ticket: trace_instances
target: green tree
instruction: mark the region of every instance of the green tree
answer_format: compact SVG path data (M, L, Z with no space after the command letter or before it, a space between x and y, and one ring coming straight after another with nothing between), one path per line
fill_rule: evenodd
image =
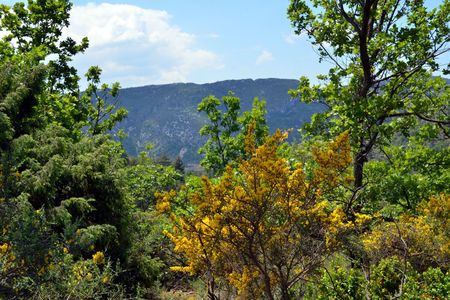
M252 110L248 112L240 113L240 99L231 92L226 96L222 97L222 101L214 96L209 96L203 99L198 106L198 112L206 112L210 122L200 129L200 135L209 137L206 143L199 149L199 153L204 155L201 165L206 169L213 172L214 176L222 173L227 165L232 162L236 162L245 156L244 143L244 138L250 126L254 124L255 138L258 145L262 144L268 135L268 128L266 124L265 117L266 112L265 107L265 101L261 101L257 98L254 99ZM225 109L222 112L221 108Z
M79 138L82 133L82 129L86 129L91 135L95 135L110 132L116 125L126 117L128 113L126 109L122 107L118 107L119 99L119 91L120 85L116 82L110 85L100 82L101 71L100 67L95 66L91 66L85 75L88 82L87 88L83 92L71 93L51 92L44 90L38 97L38 102L34 109L35 123L39 125L38 127L44 127L49 124L61 126L71 130L72 134L75 138Z
M68 130L58 126L50 126L45 129L37 132L32 135L24 135L13 141L12 148L12 160L13 170L19 174L15 186L15 196L25 195L35 210L42 210L52 221L53 230L60 233L68 240L79 240L80 244L73 248L81 253L92 251L88 248L93 245L99 249L110 248L110 252L117 257L122 256L120 249L126 249L128 241L126 231L130 211L126 201L123 175L120 170L124 167L123 150L120 144L111 140L106 136L100 135L93 138L84 137L79 141L73 141ZM76 238L75 233L76 229L81 229L81 234Z
M240 100L231 93L222 98L222 102L214 96L209 96L205 98L198 104L198 112L206 112L210 123L203 126L200 130L200 135L209 137L205 145L200 148L198 152L205 155L200 164L208 170L212 170L214 174L218 174L222 172L227 164L238 157L238 146L233 136L240 130L237 120L240 107ZM224 113L219 108L222 104L225 109Z
M85 76L89 82L88 86L82 97L82 102L87 106L87 115L88 131L93 135L102 133L106 133L112 129L116 124L126 118L128 113L126 109L122 107L117 108L118 100L118 95L120 86L118 82L114 83L110 86L106 84L102 84L99 88L100 82L101 69L97 66L90 67ZM110 97L116 100L112 103L107 103Z
M66 95L76 93L78 89L78 79L74 68L67 65L75 53L82 52L87 46L87 39L80 44L76 44L71 38L61 39L62 28L68 25L69 11L71 5L69 1L28 1L28 6L19 2L12 7L0 4L0 30L6 33L0 40L0 129L0 152L2 168L3 195L7 197L11 190L10 162L11 156L9 147L11 140L25 134L31 133L34 129L44 127L47 123L40 113L45 110L38 107L46 103L52 103L55 98L68 100L65 102L58 102L52 106L61 106L52 116L58 116L61 111L67 110L71 107L78 107L76 96L49 97L56 90L70 92ZM56 59L52 60L51 55L56 56ZM47 58L48 62L44 64ZM72 116L77 114L68 114Z
M34 129L34 122L31 122L33 112L32 108L38 103L37 96L43 89L46 70L44 66L32 64L27 56L19 56L10 61L0 61L0 163L0 170L1 182L0 197L7 197L11 195L13 177L11 177L11 161L10 144L13 139L30 132ZM29 56L34 55L31 52Z
M314 46L318 48L321 61L328 60L334 64L327 75L318 76L322 83L312 86L307 78L302 77L296 90L291 91L291 95L307 102L321 102L329 108L324 112L314 116L311 123L305 128L311 133L326 133L332 135L349 129L354 153L354 191L347 204L347 212L361 209L361 204L355 205L362 189L366 185L364 167L377 146L389 143L396 134L402 133L407 135L413 127L427 123L427 128L434 136L441 135L448 138L450 88L442 78L432 76L433 72L442 70L436 59L449 50L450 32L450 1L444 0L438 8L428 9L423 1L393 0L384 1L372 0L355 1L351 0L313 0L310 8L304 0L292 0L288 10L288 14L297 34L306 33Z
M81 278L74 278L63 274L98 252L103 252L116 263L119 259L126 263L126 255L130 242L128 231L131 220L130 210L125 191L122 170L124 163L122 146L105 135L90 137L85 136L78 141L73 139L69 130L54 124L30 134L22 135L11 142L9 167L11 171L11 187L6 197L0 197L0 226L2 230L1 243L11 249L8 259L2 261L1 270L9 275L6 281L0 284L10 290L18 289L16 294L27 298L44 284L51 284L51 280L63 281L59 287L64 287L68 297L70 292L70 284L79 286ZM98 270L96 274L100 276L102 270ZM75 284L67 281L76 279ZM67 253L69 260L64 262ZM102 278L95 277L101 283ZM26 284L27 280L35 284ZM91 276L96 275L91 271Z
M69 25L69 13L72 6L71 1L47 0L29 0L27 6L21 2L16 3L11 7L4 5L0 5L0 29L8 33L1 38L0 57L11 81L29 94L22 102L24 108L16 112L18 119L26 117L28 126L34 128L41 128L50 123L63 126L72 130L74 135L79 134L81 128L88 125L90 134L104 133L109 130L118 122L125 118L127 114L124 108L116 108L119 84L115 83L110 86L105 84L100 85L101 68L92 66L85 75L89 83L85 92L81 93L79 87L79 77L75 68L69 64L76 54L84 52L88 46L88 40L84 37L79 44L69 37L62 38L62 30ZM22 81L13 80L14 75L11 71L15 65L19 68L24 68L24 73L29 74L27 79ZM24 96L22 92L16 96ZM0 128L2 122L0 116Z
M56 90L74 93L78 93L78 82L79 78L75 68L69 64L75 54L82 52L88 47L88 41L86 37L79 44L69 37L62 39L62 30L69 25L69 13L72 6L71 1L65 0L28 0L27 6L22 2L17 2L11 7L4 5L0 5L0 28L8 33L2 39L2 46L0 52L0 56L5 57L10 57L18 54L29 53L39 48L39 54L34 57L36 63L42 62L52 54L55 58L49 59L48 64L49 69L48 80L51 91Z
M366 207L373 211L377 211L386 216L393 217L406 210L415 211L417 204L423 200L442 193L448 194L450 190L448 183L450 180L450 149L447 143L435 143L431 146L425 145L421 139L415 139L411 138L409 142L399 145L386 146L382 148L387 158L382 160L373 160L368 162L366 166L366 175L373 183L367 185L363 197L366 203Z
M174 167L162 164L149 158L145 152L141 152L136 161L133 165L129 166L125 169L126 182L128 194L132 199L134 205L141 210L147 210L155 205L155 193L158 192L168 190L175 188L177 181L181 176Z
M98 87L100 72L98 67L91 68L87 75L90 85L85 93L79 93L77 71L68 64L72 57L87 47L86 38L79 45L69 38L61 38L62 29L68 25L69 11L72 5L69 1L30 1L27 5L17 2L12 8L0 4L0 30L7 33L0 40L0 233L0 298L52 298L56 295L75 299L90 298L122 293L122 288L110 283L115 272L108 261L127 263L127 250L130 244L129 226L131 221L130 207L124 182L123 169L125 165L123 146L103 134L125 116L125 111L106 104L103 94L116 97L119 85ZM87 125L92 137L82 133L81 128Z

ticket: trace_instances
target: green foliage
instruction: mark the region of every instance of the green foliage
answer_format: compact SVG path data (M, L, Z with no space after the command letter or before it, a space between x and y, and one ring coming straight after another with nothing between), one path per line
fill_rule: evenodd
M105 230L95 230L89 234L99 236L89 238L90 242L101 248L112 247L111 251L118 257L121 247L126 248L127 236L125 232L129 216L129 210L123 189L123 182L119 170L123 167L125 162L122 158L123 151L120 145L104 136L97 136L93 138L84 137L78 142L72 140L69 131L61 127L51 126L33 135L24 135L14 141L12 146L13 168L19 172L20 176L17 182L17 194L26 192L29 201L35 209L42 209L47 213L53 216L55 226L67 235L74 231L75 227L96 226L104 226ZM114 230L106 228L113 225ZM84 243L78 245L83 249Z
M258 146L263 144L268 136L269 128L267 125L266 118L267 111L266 108L266 100L259 100L259 98L254 98L251 111L244 111L240 117L238 117L238 121L242 128L240 134L238 135L239 143L243 144L244 142L245 136L251 126L255 126L253 127L255 141Z
M407 145L382 147L384 155L378 160L370 161L367 165L367 175L372 182L361 196L367 210L374 212L379 211L386 216L393 216L398 212L406 210L414 210L419 202L432 196L441 193L449 193L450 169L450 151L445 142L443 145L434 144L432 147L423 145L421 141L409 141Z
M0 285L7 290L6 294L19 294L23 297L53 297L59 293L71 299L88 299L100 297L120 297L124 286L104 284L119 275L110 265L100 268L85 260L101 248L114 261L126 261L126 254L130 246L131 207L128 203L121 170L125 165L121 146L105 136L85 137L78 141L72 139L69 131L61 127L51 126L30 135L22 135L11 143L11 159L10 164L14 179L11 191L15 198L8 197L0 203L1 227L5 233L0 240L0 244L7 245L11 250L11 254L2 256L3 260L0 270L9 274ZM74 270L82 266L84 275L76 276ZM70 253L70 259L63 258Z
M10 59L13 55L36 52L40 53L34 57L36 63L42 62L51 55L56 56L56 59L50 59L48 63L49 71L48 82L51 90L67 91L71 93L76 93L78 88L78 78L75 67L68 65L75 54L82 52L88 47L88 41L85 37L79 45L72 38L68 37L64 39L61 38L63 28L69 26L69 12L72 6L71 1L49 0L29 0L27 6L21 2L17 2L11 7L4 5L0 5L0 28L8 33L2 40L3 47L1 47L0 57Z
M45 216L41 211L35 211L28 201L27 196L22 196L15 199L7 200L2 204L2 208L0 212L1 220L2 234L0 243L8 245L9 251L3 251L1 266L2 273L6 273L0 277L6 276L4 280L7 284L16 280L21 273L33 277L37 277L39 269L45 262L45 258L49 251L55 251L55 245L57 236L53 234ZM23 270L19 271L20 267Z
M174 169L174 167L161 165L148 157L144 151L137 158L133 165L129 166L125 169L125 177L127 194L131 197L133 203L139 210L147 210L155 205L155 192L166 191L176 187L177 181L181 180L182 176Z
M199 191L202 187L202 177L197 176L193 175L189 175L184 178L184 182L178 191L173 200L174 206L174 210L176 215L190 215L195 211L195 207L190 204L189 198L192 194ZM157 193L156 196L160 196Z
M96 67L90 67L88 71L85 75L89 83L87 88L82 97L81 101L87 105L87 115L88 131L93 135L108 132L119 122L126 118L128 113L126 109L122 108L116 108L118 95L120 86L117 82L110 87L106 84L102 84L100 88L98 86L100 83L101 68L94 66ZM115 104L107 104L108 96L116 99ZM92 99L94 99L94 103L91 104Z
M36 95L43 90L44 80L46 73L46 68L42 65L33 65L28 61L28 57L22 56L23 61L19 62L0 62L0 129L0 149L5 150L7 145L13 138L25 133L29 133L34 127L34 122L30 122L33 115L32 107L36 105L38 101Z
M307 299L322 299L351 300L366 299L365 294L365 280L361 273L357 270L346 266L341 266L338 262L333 261L330 269L324 269L318 282L308 284L306 290L304 298Z
M73 257L70 254L63 257L56 266L46 272L48 273L44 275L45 281L39 284L26 282L26 284L30 284L28 288L33 291L33 297L37 299L57 299L64 295L66 299L126 299L127 297L123 286L112 281L117 278L121 271L116 269L109 261L103 265L97 265L90 259L79 261L73 261Z
M405 268L402 261L400 261L398 257L394 256L381 261L373 268L371 276L370 287L372 294L379 296L386 297L390 295L394 296L405 279L406 279Z
M165 217L153 211L155 203L155 193L162 191L167 191L176 187L182 179L182 175L180 174L171 166L162 165L148 157L146 153L144 151L124 169L124 173L126 185L125 190L129 199L133 206L132 221L128 233L132 242L127 254L127 281L135 280L148 287L155 287L161 282L166 283L175 282L178 277L168 272L168 268L174 260L170 241L162 234L163 230L168 228L168 223Z
M215 96L210 96L203 99L198 106L199 113L205 110L211 123L202 127L200 131L200 135L210 137L205 145L198 150L200 154L206 154L200 164L207 170L211 170L216 174L220 174L229 162L235 160L239 156L238 145L234 136L240 129L237 120L238 113L240 108L240 99L230 94L222 98L223 104L225 108L224 114L219 108L222 103Z
M448 136L448 113L450 88L442 78L430 76L441 68L436 59L449 49L450 35L450 1L443 1L439 7L434 9L427 9L422 1L345 1L313 0L311 8L302 0L292 0L288 12L291 22L298 34L306 33L312 42L319 50L320 60L331 60L334 64L327 75L319 76L320 84L312 86L307 78L302 77L297 89L291 91L291 95L306 102L317 102L325 104L329 109L313 117L311 124L304 128L311 134L326 134L334 135L345 130L350 130L352 143L354 150L354 176L355 196L369 180L365 181L364 167L377 145L387 145L396 134L410 134L410 129L419 125L419 121L427 123L428 129L439 130L443 136ZM361 209L361 203L354 205L354 196L347 204L357 210Z
M419 273L409 268L409 265L405 268L404 263L399 258L394 256L380 261L374 268L371 275L371 279L369 287L373 299L389 299L393 297L398 297L402 299L446 299L450 294L450 274L444 272L439 268L430 268L423 273Z
M89 258L84 259L69 252L69 247L51 227L51 222L43 209L35 210L29 202L26 196L22 196L6 201L0 207L0 226L2 230L0 234L0 295L10 299L28 299L59 298L62 294L68 299L98 299L104 297L114 297L118 299L123 298L123 288L112 282L118 272L108 260L105 264L98 264Z
M402 297L405 299L429 298L432 299L445 299L450 297L450 274L448 270L444 272L439 268L430 268L420 275L412 276L406 282L404 287L404 291Z
M378 263L373 265L370 271L370 277L365 277L362 272L349 266L333 260L330 268L323 271L318 281L313 280L308 284L304 295L304 299L356 299L391 299L395 298L404 299L447 299L450 294L450 274L438 268L430 268L422 273L413 270L409 264L405 266L404 262L396 256L392 256L382 260Z
M198 106L198 112L206 112L209 119L209 124L204 125L200 130L200 135L209 137L206 143L199 149L199 153L204 155L201 165L215 175L221 174L229 163L235 163L245 157L244 142L244 138L251 125L255 127L254 132L257 145L261 145L264 141L268 134L268 129L265 118L266 113L265 106L265 101L261 101L257 98L254 99L252 110L244 113L240 116L240 99L231 92L228 95L223 97L221 101L213 96L209 96L203 99ZM221 106L223 106L224 111L220 110Z
M163 230L167 228L168 224L167 220L162 216L153 211L137 211L133 214L134 226L130 231L134 242L130 248L128 255L127 267L133 272L129 272L129 276L133 277L148 287L155 287L158 282L169 280L168 268L171 260L170 244L167 238L162 234Z

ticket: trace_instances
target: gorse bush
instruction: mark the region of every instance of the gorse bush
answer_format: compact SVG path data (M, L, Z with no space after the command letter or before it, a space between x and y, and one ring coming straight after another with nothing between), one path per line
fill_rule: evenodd
M233 286L240 297L254 297L290 299L297 284L321 265L327 252L339 246L340 234L353 228L364 222L366 216L359 214L355 222L347 220L341 207L335 207L323 198L322 193L332 193L332 189L346 183L345 174L351 159L346 133L340 136L323 150L316 149L314 155L317 166L314 170L311 178L306 178L302 165L298 165L291 170L286 160L277 154L278 146L286 136L278 132L259 147L255 147L253 134L250 130L245 143L250 159L240 162L236 171L229 167L217 182L204 178L202 186L188 197L192 208L178 217L171 209L173 192L162 194L157 205L159 210L168 212L175 225L174 231L166 233L175 244L175 250L184 254L187 259L187 266L174 266L171 270L191 273L205 274L209 290L209 297L215 297L216 281Z

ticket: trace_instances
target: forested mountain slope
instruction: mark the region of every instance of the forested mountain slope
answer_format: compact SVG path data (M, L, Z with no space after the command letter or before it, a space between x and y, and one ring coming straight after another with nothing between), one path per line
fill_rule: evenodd
M192 163L198 162L200 158L196 151L206 140L199 135L199 131L206 121L206 114L197 112L197 105L205 96L214 95L219 98L233 91L237 97L241 97L241 111L250 110L254 96L267 101L267 121L271 131L280 128L286 129L291 128L298 129L304 122L309 120L312 114L320 110L321 106L317 104L306 104L291 100L288 90L297 86L298 80L278 79L260 79L256 80L247 79L243 80L230 80L207 84L181 83L162 85L152 85L140 87L122 89L119 94L120 104L129 111L128 118L119 125L129 136L123 141L128 154L134 155L143 150L147 142L155 145L154 151L155 155L165 154L172 158L181 156L185 162ZM291 136L296 137L296 129Z

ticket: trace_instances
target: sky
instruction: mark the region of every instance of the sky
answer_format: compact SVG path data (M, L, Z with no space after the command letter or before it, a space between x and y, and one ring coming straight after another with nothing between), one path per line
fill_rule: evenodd
M70 27L63 33L79 41L86 35L90 41L90 48L84 53L75 57L73 64L78 69L80 74L84 74L91 65L97 65L103 70L102 81L108 83L119 81L122 87L127 87L178 82L207 83L230 79L285 78L296 79L303 75L312 78L319 74L326 73L331 65L326 62L319 63L317 53L305 37L296 36L287 17L288 0L128 0L110 0L106 1L79 0L73 1L74 5L71 14ZM3 0L4 4L11 4L17 1ZM433 5L440 0L429 0Z

